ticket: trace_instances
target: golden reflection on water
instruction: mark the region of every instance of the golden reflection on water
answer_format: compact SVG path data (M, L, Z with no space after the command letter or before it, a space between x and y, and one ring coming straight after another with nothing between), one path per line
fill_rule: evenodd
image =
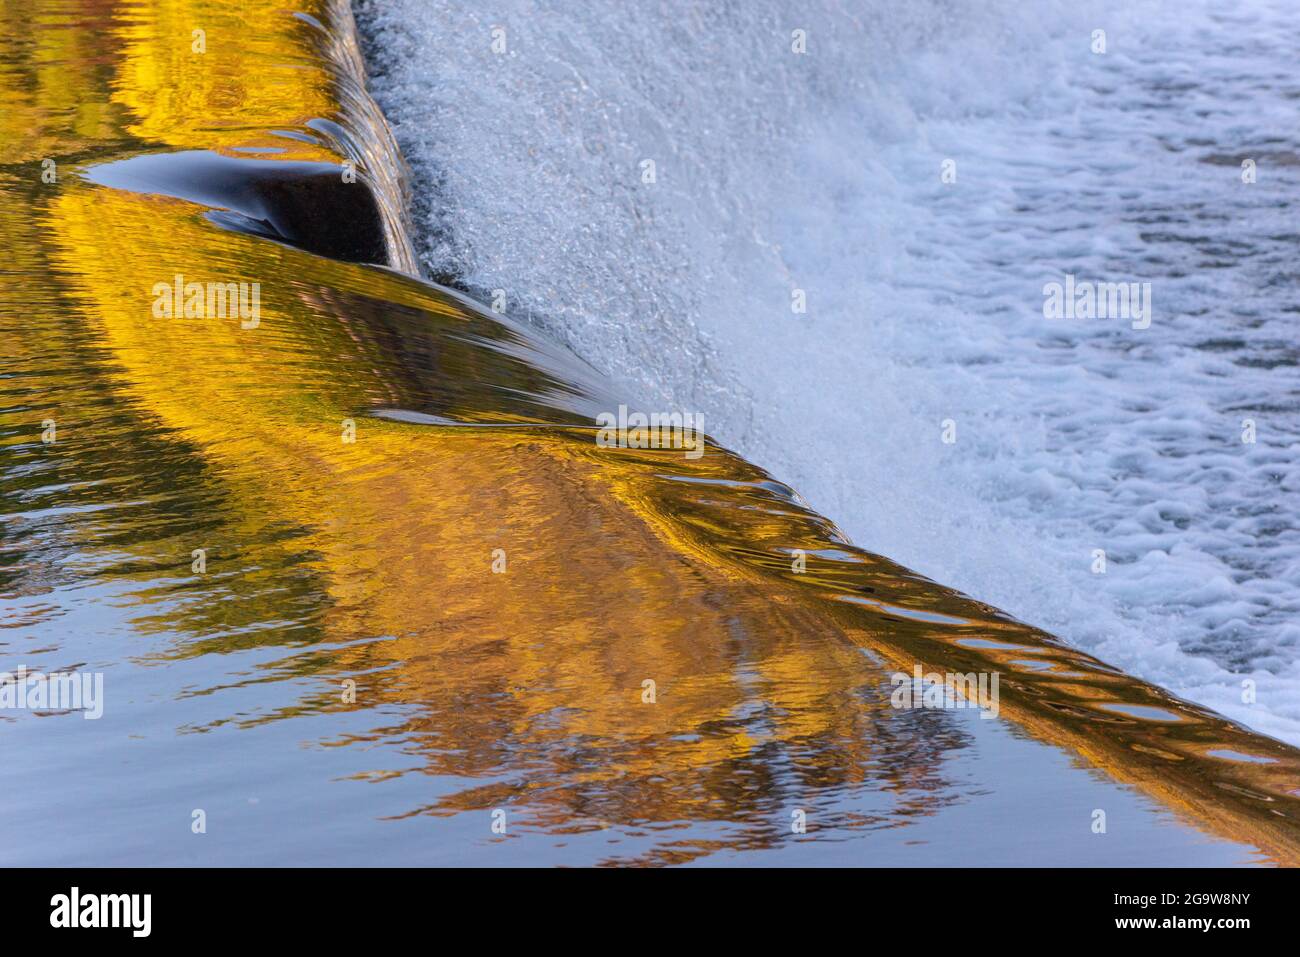
M180 199L93 185L94 168L144 151L204 149L288 160L359 161L393 236L400 232L401 197L386 132L353 81L345 16L331 3L302 3L315 23L262 3L7 3L0 71L6 158L0 177L0 221L12 246L0 279L7 356L0 408L6 499L0 581L7 603L5 655L65 666L125 646L119 661L142 666L179 742L168 758L179 763L205 734L240 733L251 762L272 768L283 756L256 734L294 718L315 746L351 756L343 783L403 784L398 809L349 821L358 830L510 806L527 828L558 836L620 828L628 846L590 858L663 862L780 846L791 807L819 807L826 835L912 828L985 790L1026 785L964 784L957 757L996 767L996 724L1059 748L1202 828L1283 862L1300 862L1300 761L1294 749L1244 731L885 560L854 548L779 482L715 445L696 462L674 452L596 447L591 416L618 403L595 373L527 333L399 272L323 258L286 244L218 228L205 207ZM999 672L1001 722L892 708L890 673ZM256 329L231 318L154 319L152 287L179 274L191 281L259 282L261 313ZM1025 752L1043 793L1081 793L1084 786L1037 751ZM1091 838L1084 809L1076 845L1061 848L1066 862ZM58 183L41 182L39 159L57 159ZM389 242L394 264L409 269L409 244ZM59 421L57 443L39 441L44 419ZM192 30L204 29L209 52L191 52ZM193 549L205 549L206 571L192 570ZM806 573L791 570L796 549L807 554ZM380 748L400 753L400 763L371 758Z

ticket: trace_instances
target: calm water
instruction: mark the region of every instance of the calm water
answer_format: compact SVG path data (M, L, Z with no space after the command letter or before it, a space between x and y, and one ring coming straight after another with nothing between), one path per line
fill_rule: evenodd
M0 268L1 669L102 675L103 716L50 707L0 709L6 780L0 796L5 864L1095 863L1243 863L1300 860L1300 757L1288 746L1251 734L851 543L785 484L714 444L697 460L669 450L598 447L592 418L619 405L619 388L551 340L418 279L402 222L401 170L381 119L361 92L345 7L307 5L308 19L267 7L136 4L6 4L0 49L3 146L0 211L9 254ZM923 670L1000 675L999 713L893 707L891 674ZM182 282L258 283L258 316L158 314L158 291ZM175 22L206 24L204 53L194 42Z

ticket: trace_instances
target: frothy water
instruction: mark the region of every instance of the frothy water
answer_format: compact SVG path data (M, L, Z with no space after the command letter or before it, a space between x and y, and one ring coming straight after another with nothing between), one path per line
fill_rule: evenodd
M1300 743L1300 433L1294 209L1300 154L1295 125L1300 24L1285 5L999 3L959 10L942 3L837 5L589 5L394 0L360 4L373 87L415 172L418 241L426 270L551 331L646 402L704 414L711 433L794 486L860 544L1050 630L1119 666L1266 732ZM1044 285L1072 275L1084 282L1151 282L1151 327L1120 319L1044 319ZM1254 159L1257 182L1243 183L1242 159ZM806 54L792 51L793 30L806 31Z

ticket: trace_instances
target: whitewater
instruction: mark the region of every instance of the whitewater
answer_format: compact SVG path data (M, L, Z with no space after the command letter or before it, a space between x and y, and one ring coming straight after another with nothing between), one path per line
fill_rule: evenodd
M1300 745L1300 296L1295 199L1300 181L1300 19L1287 2L945 3L591 3L362 0L357 9L375 94L412 168L416 238L425 272L557 337L648 407L705 415L712 435L790 484L859 544L999 607L1122 668L1266 733ZM1045 316L1045 286L1067 282L1150 283L1150 321Z

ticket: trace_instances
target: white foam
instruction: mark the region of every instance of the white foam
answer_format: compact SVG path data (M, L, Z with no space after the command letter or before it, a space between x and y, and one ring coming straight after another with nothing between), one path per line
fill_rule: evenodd
M861 544L1044 627L1115 664L1276 736L1300 743L1300 439L1294 197L1300 161L1294 123L1300 31L1281 0L1215 10L1216 4L989 3L958 11L941 2L789 5L761 0L704 11L684 2L618 5L388 0L359 4L376 94L417 174L425 264L480 290L505 289L510 313L539 322L651 403L705 414L715 436L789 482ZM1155 317L1146 331L1119 320L1044 320L1042 286L1069 273L1095 281L1150 280ZM1241 183L1241 156L1257 157L1258 183ZM791 30L807 30L808 54L791 53ZM806 290L808 313L791 313L792 289ZM1257 443L1241 443L1242 418L1256 420ZM940 182L943 159L957 160L957 183ZM1106 29L1107 53L1091 53L1092 30ZM508 53L492 52L493 27L504 27ZM1093 549L1106 549L1107 573L1092 573ZM941 442L942 420L956 421L957 443ZM657 183L642 183L642 160L655 160ZM1242 702L1243 679L1257 682L1257 703Z

